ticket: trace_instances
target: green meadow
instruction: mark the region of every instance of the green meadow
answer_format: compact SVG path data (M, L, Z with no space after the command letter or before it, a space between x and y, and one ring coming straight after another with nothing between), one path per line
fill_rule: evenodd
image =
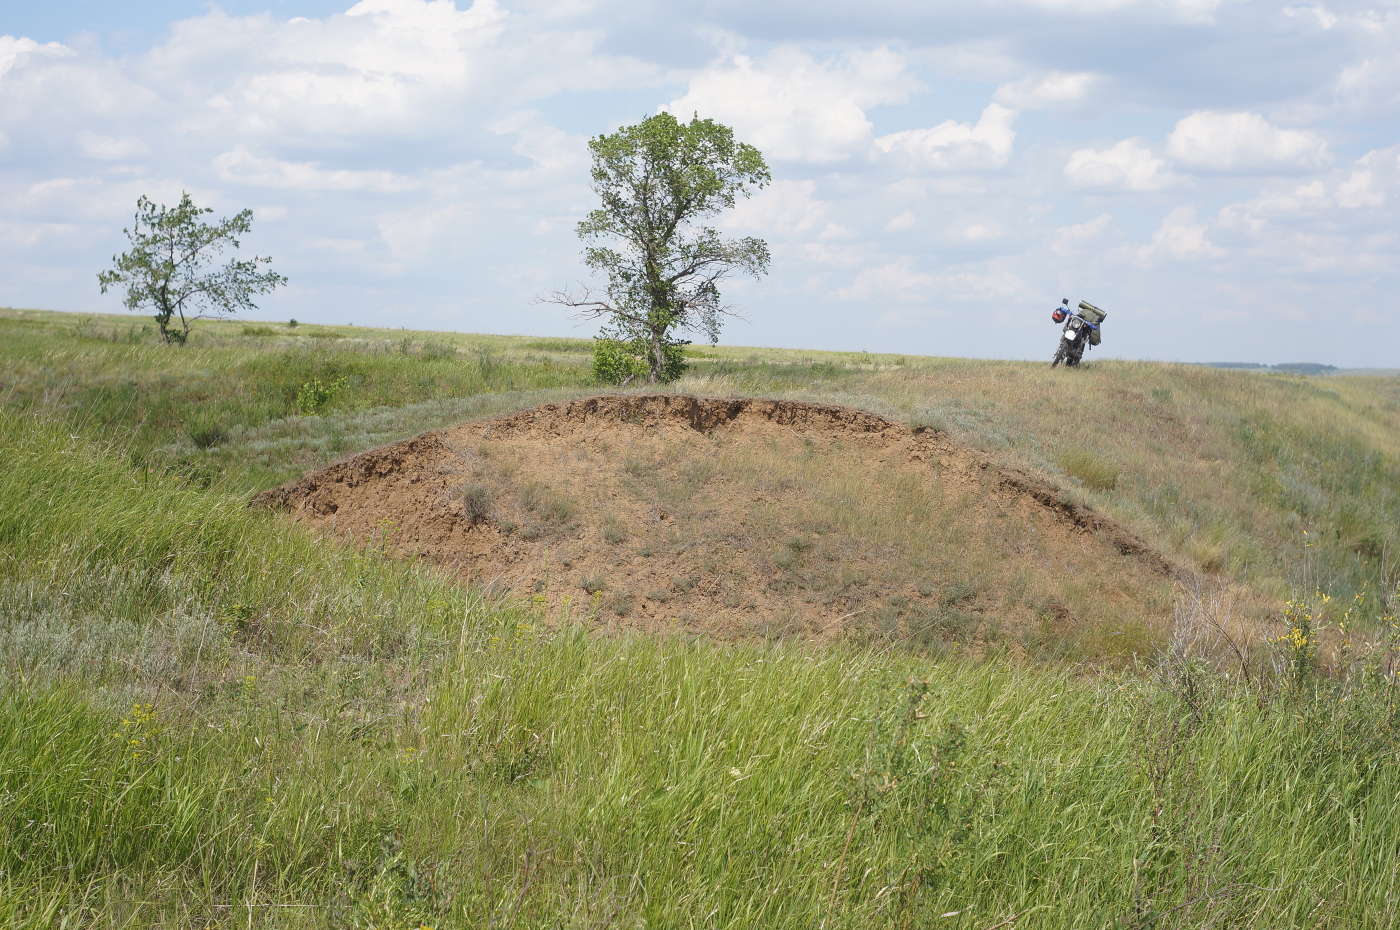
M1389 928L1400 925L1400 588L1400 378L1300 377L1147 363L1094 362L1075 372L1033 363L705 346L691 349L688 374L666 390L838 402L929 427L1058 483L1066 495L1122 521L1195 575L1153 653L1105 666L898 649L612 635L456 585L427 566L327 542L248 502L253 494L338 458L435 427L589 393L589 341L228 321L201 326L185 348L160 347L139 319L2 310L0 330L0 924L11 927L522 928ZM1229 599L1262 612L1249 641L1217 635Z

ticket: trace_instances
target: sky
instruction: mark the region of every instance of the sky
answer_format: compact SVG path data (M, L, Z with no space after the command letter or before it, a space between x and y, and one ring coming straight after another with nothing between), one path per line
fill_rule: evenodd
M574 227L598 201L589 187L587 140L663 110L722 121L765 154L774 181L715 222L727 235L765 238L774 255L767 277L729 280L721 291L743 317L725 325L727 344L996 358L1049 358L1058 336L1048 314L1065 296L1106 310L1103 345L1090 356L1177 361L1319 362L1345 367L1400 367L1400 0L1331 3L1234 0L769 0L339 0L44 0L0 0L0 306L123 313L120 293L99 294L96 277L123 250L139 196L174 205L184 190L219 218L252 207L255 221L242 253L268 255L290 285L259 300L256 319L582 337L595 331L537 296L587 279Z

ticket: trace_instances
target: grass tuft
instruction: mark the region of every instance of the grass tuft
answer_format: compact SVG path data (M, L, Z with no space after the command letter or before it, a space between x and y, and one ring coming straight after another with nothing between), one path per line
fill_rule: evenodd
M1056 461L1066 474L1077 479L1087 487L1103 491L1114 489L1117 485L1120 469L1117 465L1082 449L1068 449L1059 454Z

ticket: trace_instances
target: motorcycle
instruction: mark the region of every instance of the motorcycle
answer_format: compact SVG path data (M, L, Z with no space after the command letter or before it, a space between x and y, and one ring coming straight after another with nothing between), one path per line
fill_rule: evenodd
M1052 320L1057 323L1063 323L1062 336L1052 361L1052 369L1062 361L1069 367L1077 367L1081 363L1084 351L1091 346L1100 344L1101 338L1100 325L1107 314L1091 304L1081 301L1077 310L1070 310L1068 299L1062 299L1062 307L1056 308L1052 315Z

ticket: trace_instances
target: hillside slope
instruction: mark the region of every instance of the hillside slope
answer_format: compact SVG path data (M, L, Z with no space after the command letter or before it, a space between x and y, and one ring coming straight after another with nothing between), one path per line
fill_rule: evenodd
M1400 616L1382 620L1396 495L1398 382L1379 379L1304 379L1119 362L1054 373L1042 364L705 347L677 393L788 399L844 409L727 400L739 427L698 430L626 415L551 423L520 411L587 396L587 342L229 323L202 329L184 350L143 343L139 322L0 310L0 926L30 928L628 927L1033 930L1184 927L1392 929L1400 922L1395 865L1400 819ZM995 659L774 632L766 641L617 630L643 613L643 585L625 618L612 607L620 569L716 550L773 596L824 610L821 570L850 555L870 576L938 564L928 597L942 620L969 614L980 628L1036 600L1005 600L1025 569L1027 590L1058 582L1015 553L1024 516L1052 540L1135 571L1142 561L1117 552L1110 525L1126 525L1186 571L1206 571L1205 599L1183 598L1175 647L1114 664L1055 661L1093 652L1093 642L1006 635ZM615 553L598 607L617 635L561 619L549 601L493 599L435 567L390 555L407 530L390 517L347 546L248 504L252 494L364 451L500 414L516 433L469 437L447 475L464 493L450 505L482 535L505 528L525 559L570 546ZM1242 586L1271 611L1256 650L1211 666L1212 625ZM1352 609L1372 625L1336 669L1319 669L1315 625ZM1290 611L1280 624L1280 594L1365 593ZM672 397L607 402L686 408L699 402ZM617 495L585 497L567 483L587 478ZM1090 506L1099 523L1055 537ZM353 496L351 470L323 490ZM579 585L583 564L546 578ZM1087 591L1088 602L1116 610L1106 591ZM386 501L416 493L383 481ZM975 572L942 558L961 548ZM647 523L650 507L676 523Z
M705 396L757 396L850 406L915 426L928 425L997 462L1035 475L1132 530L1184 568L1243 585L1274 607L1294 593L1324 589L1340 604L1361 595L1364 615L1375 619L1384 609L1379 594L1400 572L1400 378L1295 376L1146 362L1092 361L1079 371L1053 370L1045 363L710 346L687 350L691 371L671 390ZM119 439L133 461L169 465L197 480L231 481L252 493L283 483L345 456L476 418L597 393L588 382L588 341L337 327L210 323L183 350L152 345L136 319L0 309L0 391L8 407L63 418L76 433ZM341 386L305 409L299 399L316 383Z
M824 643L775 645L557 629L529 605L495 605L406 562L328 543L220 488L199 489L173 473L131 468L116 450L80 440L61 425L2 413L0 419L0 892L0 924L16 928L307 928L692 926L709 930L1011 926L1026 930L1227 926L1260 930L1324 926L1389 930L1400 917L1394 885L1400 810L1396 677L1364 672L1337 686L1257 663L1248 682L1164 655L1109 674L1052 662L970 661Z

